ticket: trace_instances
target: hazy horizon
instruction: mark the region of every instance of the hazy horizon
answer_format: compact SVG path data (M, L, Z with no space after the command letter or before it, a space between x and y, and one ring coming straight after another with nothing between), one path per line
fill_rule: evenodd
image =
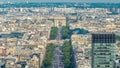
M120 0L96 0L98 1L94 0L28 0L30 2L75 2L88 3L120 3ZM4 0L0 0L0 2L5 3L9 2L16 3L17 2L18 3L23 2L27 2L27 0Z

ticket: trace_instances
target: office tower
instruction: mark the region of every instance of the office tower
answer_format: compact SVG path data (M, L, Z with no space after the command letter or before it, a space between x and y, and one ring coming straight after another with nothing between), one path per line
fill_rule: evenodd
M113 68L114 64L113 61L114 61L116 57L115 50L115 41L116 43L115 38L115 34L92 34L92 68Z
M114 14L118 14L120 12L119 8L108 8L108 11Z

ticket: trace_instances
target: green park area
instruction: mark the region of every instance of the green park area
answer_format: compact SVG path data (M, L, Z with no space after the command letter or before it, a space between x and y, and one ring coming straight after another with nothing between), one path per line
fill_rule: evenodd
M47 45L49 46L46 47L46 52L45 57L43 61L43 65L42 68L52 68L52 65L54 53L54 47L55 49L54 44L51 43Z
M54 38L55 40L58 34L58 28L56 27L51 27L50 35L50 39L54 40Z
M69 26L63 26L62 29L62 38L64 39L69 38L70 34L69 36Z
M71 46L70 41L65 41L62 48L63 56L64 64L64 68L74 68L72 66L72 62L71 57L72 59L71 54Z

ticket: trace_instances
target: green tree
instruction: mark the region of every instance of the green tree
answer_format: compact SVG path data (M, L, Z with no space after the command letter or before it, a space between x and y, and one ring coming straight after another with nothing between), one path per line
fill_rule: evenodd
M57 35L58 35L58 28L56 27L51 27L50 35L50 39L56 39Z
M71 54L71 46L70 41L64 41L62 48L63 56L64 64L64 68L73 68L71 64L72 64L71 57L72 59Z
M54 54L54 44L51 43L47 45L46 50L45 59L44 57L42 68L51 68L52 66L53 59L52 61Z
M62 29L62 38L65 39L69 37L69 26L63 26Z

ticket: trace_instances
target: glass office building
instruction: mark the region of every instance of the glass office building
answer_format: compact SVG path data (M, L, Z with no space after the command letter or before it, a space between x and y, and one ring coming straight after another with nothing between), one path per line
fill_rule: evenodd
M113 62L116 58L115 45L115 41L116 43L115 38L115 34L92 34L92 68L113 68L114 64Z

